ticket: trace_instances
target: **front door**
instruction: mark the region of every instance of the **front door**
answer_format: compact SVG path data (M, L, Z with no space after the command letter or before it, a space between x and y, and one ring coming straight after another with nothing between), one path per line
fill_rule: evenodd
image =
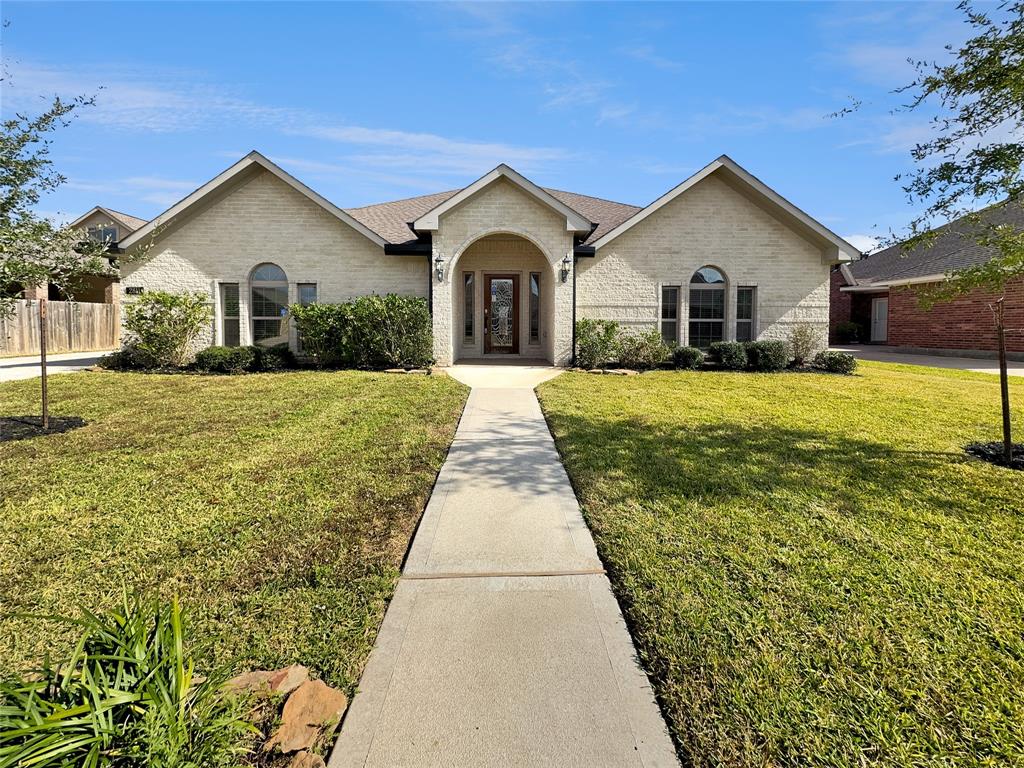
M872 303L871 330L871 341L878 343L885 343L887 339L888 298L873 298Z
M486 275L485 280L484 335L484 353L498 353L515 354L519 352L519 324L518 319L519 297L519 280L517 275Z

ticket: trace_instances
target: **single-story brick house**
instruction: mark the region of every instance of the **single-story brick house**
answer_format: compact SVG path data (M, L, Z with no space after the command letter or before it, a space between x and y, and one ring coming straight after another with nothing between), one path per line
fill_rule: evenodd
M843 343L841 324L852 322L860 326L860 342L900 348L905 351L952 352L974 356L993 356L996 345L990 306L995 296L979 290L926 310L918 305L918 291L943 279L946 273L988 261L994 253L980 245L972 235L978 227L966 219L960 219L937 229L933 240L907 251L896 245L833 268L831 281L830 342ZM991 207L982 213L984 225L1005 225L1024 230L1024 207L1018 202ZM1006 325L1011 328L1024 328L1024 278L1010 282L1006 294ZM1024 334L1010 334L1006 336L1007 349L1015 354L1024 353Z
M827 334L830 268L857 257L857 250L723 155L644 208L539 186L504 164L462 189L358 208L341 209L254 151L159 216L118 242L125 253L151 242L146 258L123 263L120 284L125 302L145 288L208 294L216 316L204 344L296 343L295 326L286 319L289 303L336 302L371 293L393 293L425 297L431 307L436 361L441 364L496 355L543 359L562 366L571 362L575 318L610 318L632 328L659 328L668 341L705 346L718 339L786 338L793 323L806 322L819 326L823 345Z

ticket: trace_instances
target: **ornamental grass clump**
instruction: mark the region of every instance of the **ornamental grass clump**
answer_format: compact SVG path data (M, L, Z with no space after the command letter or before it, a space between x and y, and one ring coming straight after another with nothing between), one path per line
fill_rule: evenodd
M223 692L225 675L215 671L204 678L194 674L194 659L186 648L185 618L176 599L168 603L145 597L130 597L125 593L118 609L105 613L84 612L82 618L64 620L81 627L81 635L70 656L59 664L45 663L25 676L0 680L0 766L32 766L36 768L111 768L123 766L158 766L162 768L223 767L237 765L249 734L255 730L242 717L244 702Z

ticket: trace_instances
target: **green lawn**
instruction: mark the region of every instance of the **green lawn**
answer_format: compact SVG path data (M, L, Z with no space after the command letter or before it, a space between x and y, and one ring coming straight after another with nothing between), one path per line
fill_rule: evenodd
M191 615L196 642L210 643L212 659L242 668L300 662L352 692L372 644L409 540L449 444L466 397L466 388L446 377L304 372L231 377L90 373L50 377L53 413L85 417L87 426L64 434L0 444L0 669L11 670L50 652L62 653L70 635L61 625L16 615L24 612L74 614L79 605L92 608L113 604L123 583L157 588L166 595L178 592ZM38 380L0 384L0 416L37 413Z
M686 764L698 766L923 766L1024 765L1024 475L967 458L961 448L967 442L999 438L998 382L996 376L867 363L852 377L805 374L653 373L633 378L566 374L541 387L542 404ZM1012 382L1017 440L1024 438L1024 380Z

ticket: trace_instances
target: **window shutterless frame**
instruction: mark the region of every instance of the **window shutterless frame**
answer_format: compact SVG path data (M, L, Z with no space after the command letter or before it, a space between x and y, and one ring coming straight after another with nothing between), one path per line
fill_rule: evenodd
M705 266L697 270L691 278L689 286L689 345L705 349L715 342L724 340L725 322L725 302L727 281L724 275L715 267Z
M540 339L540 305L541 273L537 272L530 272L530 279L529 310L529 319L530 323L529 332L529 339L530 343L539 343Z
M756 287L748 286L737 287L736 310L736 341L753 341L756 337L755 323L756 315Z
M252 273L250 310L252 326L252 342L257 345L272 346L288 342L288 286L286 274L277 264L264 263L257 266Z
M475 280L473 271L463 272L463 339L467 342L472 342L475 337Z
M297 303L301 306L307 306L318 302L317 289L317 284L309 282L301 282L296 284ZM297 332L296 337L297 350L300 355L304 353L303 341L301 334Z
M220 295L221 325L221 345L233 347L239 346L240 340L239 284L235 283L220 283L219 287Z
M662 286L661 295L660 323L662 339L669 344L679 343L679 308L680 286Z

